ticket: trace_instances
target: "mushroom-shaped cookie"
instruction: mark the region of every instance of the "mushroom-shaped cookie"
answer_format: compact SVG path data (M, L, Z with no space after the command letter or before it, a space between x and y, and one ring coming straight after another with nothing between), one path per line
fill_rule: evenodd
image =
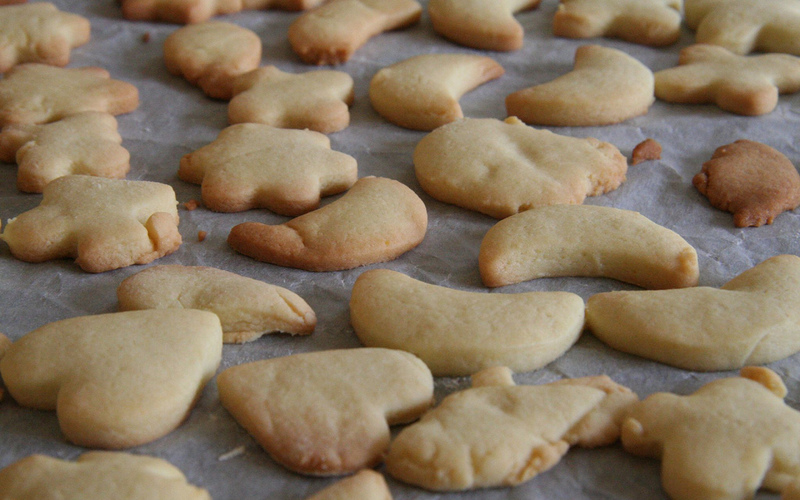
M386 349L359 348L298 354L235 366L224 371L217 377L220 399L223 405L275 460L293 471L313 475L334 475L345 474L376 465L382 461L390 440L390 425L413 421L428 409L433 400L433 379L425 364L409 353Z
M542 0L430 0L428 4L428 12L435 31L441 35L461 45L484 50L513 51L521 48L523 44L524 30L513 14L538 7Z

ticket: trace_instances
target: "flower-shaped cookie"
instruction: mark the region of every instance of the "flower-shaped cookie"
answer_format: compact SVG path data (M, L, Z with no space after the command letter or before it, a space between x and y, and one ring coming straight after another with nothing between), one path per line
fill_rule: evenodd
M324 133L332 133L346 128L349 124L349 105L353 103L354 91L354 81L348 74L340 71L320 70L297 74L286 73L273 66L266 66L238 77L234 85L233 98L229 103L228 116L230 124L243 123L260 123L282 128L309 129Z
M542 0L430 0L428 4L428 12L435 31L441 35L461 45L485 50L506 51L518 50L522 47L524 34L523 28L514 17L516 13L538 7Z
M182 24L199 23L205 21L214 16L235 13L244 10L278 9L292 11L309 9L320 4L324 0L121 0L122 11L125 19L140 21L151 21L156 20Z
M178 175L185 181L201 184L203 203L211 210L222 212L236 212L256 208L267 208L282 215L297 216L317 208L321 197L340 193L350 188L357 181L357 162L350 156L330 149L330 140L323 134L309 130L285 130L262 124L246 123L231 126L223 130L214 142L182 158Z

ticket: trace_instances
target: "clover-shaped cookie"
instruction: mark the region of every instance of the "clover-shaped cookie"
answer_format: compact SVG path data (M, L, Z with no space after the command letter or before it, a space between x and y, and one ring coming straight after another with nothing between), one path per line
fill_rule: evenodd
M740 274L719 289L703 287L650 291L619 291L596 294L587 300L586 325L599 339L618 350L689 370L704 371L737 369L749 364L764 364L782 359L800 351L800 311L796 306L800 298L800 256L782 255L771 258Z
M132 84L112 79L106 70L95 67L71 68L62 68L36 63L29 63L16 66L9 71L0 82L0 127L16 123L43 123L57 120L86 111L100 111L115 115L131 112L137 108L139 103L137 89Z
M723 110L743 115L760 115L768 113L776 108L779 94L800 92L800 57L783 54L768 54L756 56L744 56L735 54L724 48L705 44L698 44L683 49L680 54L679 66L655 72L655 94L657 98L668 102L692 104L714 103Z
M370 500L392 500L391 493L382 474L370 469L363 469L354 475L339 481L308 498L307 500L343 500L347 499Z
M218 315L222 325L224 343L241 343L254 340L267 333L280 332L303 335L312 333L316 324L316 315L307 303L300 297L287 289L226 271L209 267L195 266L166 265L151 267L125 279L117 289L120 310L132 310L178 308L207 310Z
M144 264L173 252L181 245L181 236L178 231L177 201L173 189L168 185L154 182L117 180L78 175L70 175L56 179L45 186L41 205L10 220L0 236L9 246L12 254L18 259L29 262L41 262L58 258L75 257L78 265L87 272L102 272L136 264Z
M564 136L526 126L513 117L503 121L492 119L463 119L436 129L421 140L415 149L413 157L417 180L428 194L441 201L484 213L497 218L503 218L534 207L556 204L581 204L585 198L614 190L626 179L627 161L615 146L593 138L581 139Z
M685 20L687 25L696 32L696 42L722 46L737 54L746 54L754 51L787 53L800 56L800 4L795 0L770 0L767 4L762 0L685 0Z
M31 455L0 470L0 498L20 500L84 499L117 498L128 500L211 500L207 490L190 485L181 471L167 461L158 458L119 452L94 451L83 453L73 462L43 455Z
M673 500L717 499L722 500L742 500L751 498L760 487L779 493L800 479L800 463L797 438L800 433L800 413L784 403L786 388L778 375L766 368L748 367L742 370L740 377L718 379L705 385L689 396L661 393L654 394L631 407L622 427L621 439L626 450L635 454L662 459L662 487Z
M55 5L45 2L36 2L31 4L3 7L0 11L0 73L4 73L17 64L31 62L62 66L68 65L71 49L86 43L90 40L90 20L77 15L59 11Z
M17 187L24 192L41 193L47 183L64 175L79 174L113 178L124 178L130 168L128 151L121 146L122 139L117 130L117 121L111 114L100 112L86 112L70 116L58 121L43 125L27 124L14 124L4 127L0 133L0 161L18 163Z
M350 156L330 149L330 141L326 135L310 130L285 130L262 124L246 123L231 126L223 130L214 142L182 158L178 175L186 181L200 184L203 204L211 210L222 212L236 212L256 208L267 208L282 215L297 216L317 208L321 197L340 193L350 188L357 181L357 161Z
M0 361L0 373L10 394L21 406L43 410L55 410L63 433L69 441L80 446L110 449L128 448L150 442L169 433L184 421L206 383L214 374L220 362L222 346L222 333L218 317L211 312L192 310L159 310L123 312L72 318L48 324L23 336L14 343Z
M127 19L137 21L161 21L184 24L199 23L207 20L214 16L234 13L246 10L278 9L292 11L309 9L320 4L324 0L121 0L122 14Z
M342 130L349 125L349 105L353 103L354 89L353 79L345 72L326 70L312 71L300 74L285 73L274 66L267 66L252 71L237 78L233 90L234 98L229 102L228 117L230 124L243 123L260 123L282 128L309 129L324 133L330 133Z
M222 404L277 462L294 471L312 475L343 475L381 462L390 440L389 426L414 420L427 410L432 402L433 392L432 376L424 363L409 353L386 349L361 348L299 354L235 366L218 374L217 383Z
M425 414L419 421L403 429L391 444L386 460L387 473L400 480L435 491L455 491L520 484L555 466L571 446L594 447L612 444L619 436L620 428L626 409L638 399L634 393L605 376L568 379L539 386L515 386L509 376L498 376L497 369L486 375L480 374L473 378L473 387L447 396L438 406Z

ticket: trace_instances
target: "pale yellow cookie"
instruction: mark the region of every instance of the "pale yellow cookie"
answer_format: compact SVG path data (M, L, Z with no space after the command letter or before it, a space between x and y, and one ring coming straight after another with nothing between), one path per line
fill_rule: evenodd
M353 53L373 37L383 32L403 28L418 22L421 16L422 7L416 0L332 0L300 16L289 26L288 37L292 48L305 63L312 64L340 64L349 60Z
M516 13L536 8L542 0L430 0L428 4L428 12L435 31L441 35L461 45L484 50L511 51L520 49L523 45L524 29L514 17Z
M62 431L69 441L80 446L109 449L129 448L147 443L166 435L182 423L221 362L222 334L219 319L212 313L194 310L158 310L125 312L77 317L48 324L23 336L14 343L0 361L0 373L12 398L22 406L42 410L55 410Z
M205 21L214 16L236 13L245 10L254 10L275 9L291 11L304 10L317 6L325 0L121 0L122 13L126 19L138 21L162 21L185 24L198 23Z
M565 292L533 292L514 294L495 294L461 291L421 282L395 271L381 269L362 272L353 286L350 302L350 321L360 341L368 347L382 347L405 350L416 355L427 364L434 376L462 376L497 365L504 365L521 372L537 369L559 357L578 339L584 327L584 302L578 295Z
M54 259L73 257L81 268L89 272L102 272L136 264L144 264L174 252L180 245L182 240L178 228L177 200L173 189L168 185L154 182L117 180L78 175L70 175L56 179L45 186L41 205L10 220L0 236L5 241L16 258L29 262L41 262Z
M170 73L186 78L192 85L199 86L209 97L228 100L233 96L233 85L236 77L258 68L261 60L262 43L258 35L251 30L226 22L211 21L180 28L168 36L164 43L164 58L165 64Z
M120 310L163 309L198 309L213 312L219 317L222 325L224 343L240 343L252 341L265 334L279 332L303 335L312 333L316 324L316 315L307 303L299 296L287 289L218 269L199 266L164 265L151 267L125 279L117 289Z
M369 90L370 101L374 109L382 116L394 124L411 129L429 131L464 116L458 101L467 92L486 82L500 77L504 72L503 67L489 57L467 54L425 54L410 58L382 69L371 80Z
M539 386L483 385L449 395L435 408L424 415L420 421L405 428L392 443L386 461L387 473L399 480L434 491L460 491L480 488L518 485L555 466L570 446L595 447L611 444L618 439L620 427L627 408L638 399L634 393L604 376L564 380Z
M248 222L234 226L228 237L228 243L238 252L264 262L312 271L329 271L349 269L368 264L393 260L421 243L427 229L427 211L423 202L413 191L398 181L385 178L367 177L361 179L341 198L328 205L279 225L267 225L255 222Z
M71 49L87 43L90 38L90 21L82 16L60 11L54 4L46 2L35 2L30 4L0 7L0 73L4 73L17 64L31 62L60 66L65 66L69 63Z
M626 450L634 454L662 459L661 479L664 490L673 500L694 500L699 499L736 500L751 499L759 488L786 494L785 498L791 498L790 485L800 480L800 449L797 438L800 433L800 413L782 401L787 391L778 375L766 368L749 367L742 370L741 376L714 380L688 396L665 393L654 394L631 407L622 427L621 439Z
M309 130L287 130L261 124L236 124L223 130L214 142L182 157L178 174L181 179L201 185L203 205L212 210L222 212L235 212L257 208L267 208L282 215L297 216L318 208L321 197L340 193L350 188L357 180L357 161L351 156L331 150L328 136Z
M118 179L124 178L130 169L130 153L121 145L122 139L118 132L116 119L108 113L91 111L69 116L58 121L43 125L27 124L14 124L4 127L0 133L0 161L18 164L17 187L23 192L41 193L47 183L63 175L78 174Z
M705 371L737 369L749 364L762 364L780 360L800 351L800 311L795 305L800 298L800 256L782 255L768 259L731 280L720 289L705 287L652 291L619 291L596 294L588 299L586 313L587 326L595 336L615 349L688 370Z
M382 474L370 469L364 469L352 476L345 479L341 480L311 496L306 500L392 500L392 496L390 491Z
M654 81L652 71L640 62L622 51L596 45L579 46L575 54L575 63L572 71L549 82L512 93L506 99L507 115L519 117L524 123L553 126L594 126L615 124L631 118L646 114L654 99Z
M645 288L658 289L696 286L699 278L697 255L695 249L678 234L651 221L637 212L608 207L584 205L555 205L528 210L500 221L487 232L480 245L479 266L483 283L492 288L544 277L574 276L607 277L631 283Z
M571 38L583 38L604 37L619 38L629 42L652 46L662 46L674 44L680 38L682 4L683 0L560 0L559 6L553 20L553 35Z
M413 158L417 180L427 193L438 200L499 218L504 218L528 209L553 204L581 204L587 196L599 195L616 189L626 179L627 161L614 145L591 138L579 139L529 127L513 117L503 121L492 119L463 119L441 127L424 137L415 148Z
M350 118L348 106L353 103L354 89L353 79L345 72L326 70L312 71L300 74L285 73L274 66L266 66L250 72L236 79L233 91L234 97L228 105L228 118L230 123L260 123L282 128L310 129L326 134L342 130L348 126Z
M415 420L431 406L433 395L433 379L424 363L409 353L386 349L359 348L298 354L240 365L225 370L216 378L222 404L277 462L296 472L313 475L336 475L349 473L381 463L390 440L390 426Z
M206 490L190 485L181 471L167 461L158 458L119 452L92 451L81 454L74 462L42 455L31 455L0 470L0 498L19 500L85 500L105 498L115 498L129 500L212 500Z

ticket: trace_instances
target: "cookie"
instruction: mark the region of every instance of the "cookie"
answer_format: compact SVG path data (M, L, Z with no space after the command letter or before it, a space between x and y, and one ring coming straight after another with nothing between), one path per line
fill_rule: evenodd
M415 148L413 158L417 180L425 191L435 199L489 215L496 218L503 218L531 208L555 204L581 204L587 196L599 195L616 189L626 179L627 161L615 146L592 138L578 139L528 127L513 117L503 121L492 119L463 119L441 127L424 137Z
M460 491L480 488L518 485L555 466L571 446L592 447L608 445L617 440L626 409L638 399L634 393L604 376L570 379L538 386L494 385L483 385L451 394L417 422L403 429L392 443L386 459L387 472L396 479L434 491Z
M354 475L339 481L308 498L308 500L348 500L352 499L367 500L392 500L392 496L390 491L382 474L370 469L363 469Z
M652 71L630 55L615 49L594 45L585 45L576 50L574 67L572 71L549 82L524 89L508 95L506 99L506 108L509 116L516 116L525 123L552 126L594 126L614 124L646 114L654 99L654 80Z
M764 8L764 3L759 0L685 0L685 20L687 25L696 32L696 42L721 46L738 54L746 54L754 51L765 52L781 52L800 56L800 5L794 0L771 0L768 8Z
M353 79L345 72L326 70L312 71L300 74L294 74L283 72L274 66L266 66L250 72L237 78L234 84L233 97L228 108L228 119L231 124L242 123L260 123L282 128L309 129L327 134L342 130L348 126L350 118L348 106L353 103L354 89Z
M210 312L192 310L161 310L157 311L135 311L76 317L48 324L23 336L14 343L0 361L0 373L10 395L20 406L42 410L55 410L61 429L68 441L79 446L108 449L128 448L151 442L171 432L183 422L220 363L222 346L222 333L218 317Z
M735 227L758 227L765 224L772 224L773 219L785 211L793 210L800 205L800 175L790 160L784 155L768 145L748 140L738 140L733 143L717 148L709 161L703 164L701 172L695 175L692 182L699 192L708 198L712 206L733 213Z
M264 262L311 271L330 271L350 269L364 265L392 260L417 246L423 240L427 227L427 211L423 202L413 191L398 181L385 178L367 177L361 179L341 198L321 208L279 225L267 225L255 222L247 222L233 227L228 237L228 243L238 252Z
M12 344L12 342L9 338L2 334L0 334L0 360L4 356L5 352L9 349ZM4 388L0 385L0 402L3 399L5 392Z
M29 4L3 7L0 11L0 73L4 73L17 64L31 62L65 67L69 62L71 49L87 43L90 38L90 21L82 16L60 11L54 4L46 2L35 2Z
M183 27L175 31L167 37L164 43L164 62L169 72L175 75L184 77L188 82L201 88L206 95L213 98L229 100L233 95L233 82L236 77L259 67L262 53L262 43L258 35L251 30L226 22L209 21L202 23Z
M363 348L306 353L249 363L226 369L217 376L220 401L232 415L276 461L293 471L311 475L339 475L353 472L380 463L390 441L390 426L415 420L431 406L433 395L433 381L429 370L420 360L405 352L385 349Z
M680 36L681 24L682 0L560 0L558 9L553 19L553 34L557 36L580 39L584 38L603 37L617 38L634 43L657 47L675 44Z
M98 111L116 115L131 112L138 107L138 92L135 86L128 83L112 79L106 70L95 67L71 68L62 68L36 63L29 63L16 66L9 71L0 82L0 128L10 124L23 123L35 124L55 121L76 114L87 111Z
M349 60L355 52L371 38L383 32L403 28L418 22L421 16L422 6L415 0L331 0L297 18L289 27L288 36L292 49L306 64L331 65L341 64Z
M424 54L407 59L382 69L371 79L369 90L369 95L372 106L379 114L392 123L409 129L429 131L464 116L458 101L467 92L486 82L500 77L504 72L502 67L489 57L466 54Z
M430 0L428 4L428 13L434 29L440 35L458 44L482 50L505 51L519 50L523 44L524 30L513 14L537 8L542 0L516 0L512 2L487 0Z
M328 136L309 130L284 130L267 125L248 123L233 125L223 130L214 142L182 157L178 175L183 180L201 185L202 201L207 208L221 212L236 212L257 208L267 208L280 215L297 216L318 208L321 197L340 193L350 188L357 181L357 161L351 156L331 150Z
M395 271L380 269L363 272L353 286L350 302L350 321L357 336L365 346L399 349L411 352L427 364L434 376L464 376L492 366L503 365L522 372L537 369L559 357L571 347L581 334L584 324L584 302L578 295L565 292L533 292L513 294L491 294L456 290L421 282Z
M778 375L767 368L747 367L736 377L719 379L705 385L691 395L684 396L667 393L657 393L632 406L623 424L621 438L628 453L662 459L661 479L664 490L673 500L693 500L701 498L732 500L752 498L759 487L779 493L800 479L800 462L797 451L797 437L800 433L800 414L784 402L786 388Z
M723 110L742 115L753 116L770 113L777 106L779 94L788 94L800 91L800 58L784 54L768 54L756 56L741 56L717 46L698 44L683 49L680 54L679 66L655 72L655 96L662 100L675 103L694 104L714 103Z
M0 0L0 5L9 5L26 3L28 1L26 0Z
M126 176L130 168L130 153L121 145L122 139L118 132L116 119L108 113L90 111L66 117L58 121L43 125L27 124L14 124L4 127L0 133L0 161L18 164L17 187L24 192L41 193L47 183L63 175L78 174L120 179Z
M479 267L483 283L490 287L498 287L538 278L570 276L607 277L652 289L691 287L697 285L699 276L697 254L694 248L678 234L649 220L638 212L607 207L584 205L555 205L531 209L512 216L497 223L487 232L481 243L479 255Z
M161 21L184 24L200 23L218 15L225 15L247 10L277 9L290 11L305 10L319 5L324 0L121 0L122 14L127 19L137 21Z
M56 179L45 186L40 205L10 220L0 236L8 245L14 257L27 262L42 262L54 259L74 257L78 265L87 272L99 273L135 264L145 264L176 251L182 242L178 229L177 201L173 189L168 185L154 182L117 180L78 175L70 175Z
M43 455L31 455L0 470L0 498L20 500L90 499L111 498L124 498L128 500L211 500L207 490L190 485L181 471L168 462L158 458L119 452L92 451L83 453L73 462Z
M316 325L316 315L309 305L299 296L287 289L226 271L209 267L172 265L156 265L127 278L116 288L120 311L151 309L198 309L215 313L221 321L224 343L242 343L255 340L268 333L282 332L297 335L306 335L312 333Z
M632 166L647 161L657 160L661 158L662 148L661 144L652 138L648 138L636 145L632 151L630 163Z
M720 289L705 287L652 291L619 291L595 294L587 300L586 327L602 341L618 350L688 370L701 371L730 370L753 364L765 364L788 357L800 350L800 314L794 304L800 299L800 257L789 255L773 257L742 273L728 282Z

